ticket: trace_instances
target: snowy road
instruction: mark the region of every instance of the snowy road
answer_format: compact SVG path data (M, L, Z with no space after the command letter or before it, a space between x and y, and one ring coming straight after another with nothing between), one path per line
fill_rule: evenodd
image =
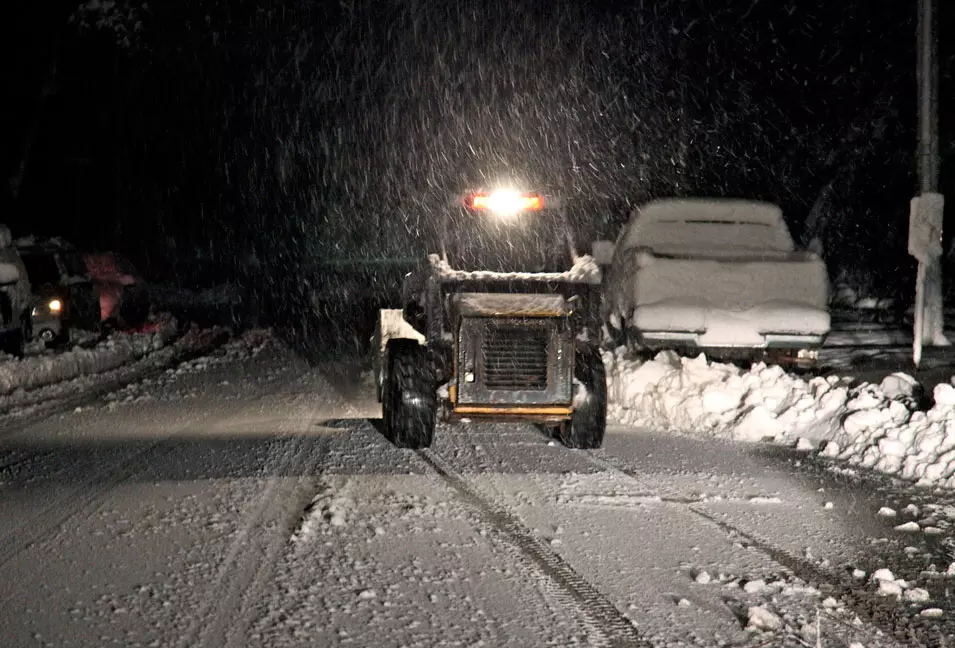
M825 469L782 447L698 440L631 429L613 429L600 452L571 451L551 443L532 426L464 425L441 428L434 448L421 452L395 450L378 434L368 375L345 363L309 367L273 346L261 353L210 361L128 389L96 405L5 432L0 439L0 563L3 569L0 622L4 645L105 646L394 646L683 645L806 646L839 646L942 645L948 615L947 580L917 580L930 561L948 567L949 508L942 494L904 489ZM879 567L889 567L911 592L923 587L930 602L878 596L869 575ZM895 525L934 510L938 535L904 534ZM930 604L944 610L942 620L917 616ZM883 506L898 511L894 517L876 515Z

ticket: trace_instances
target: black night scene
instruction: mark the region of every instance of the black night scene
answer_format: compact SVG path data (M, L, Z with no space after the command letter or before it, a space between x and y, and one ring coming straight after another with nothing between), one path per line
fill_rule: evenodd
M947 0L501 0L55 0L12 7L2 28L8 64L0 125L0 487L0 561L11 585L0 600L4 645L305 646L947 646L955 642L955 325L955 4Z

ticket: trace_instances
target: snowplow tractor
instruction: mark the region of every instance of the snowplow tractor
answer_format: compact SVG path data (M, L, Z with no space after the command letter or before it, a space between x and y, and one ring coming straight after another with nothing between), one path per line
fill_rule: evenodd
M600 269L590 256L578 255L568 234L568 224L558 200L543 195L510 191L479 192L457 197L445 224L439 253L431 254L427 266L406 278L402 309L381 310L376 334L377 380L385 435L398 447L421 448L431 445L437 420L525 421L541 424L570 448L595 448L601 446L605 430L606 380L598 346Z

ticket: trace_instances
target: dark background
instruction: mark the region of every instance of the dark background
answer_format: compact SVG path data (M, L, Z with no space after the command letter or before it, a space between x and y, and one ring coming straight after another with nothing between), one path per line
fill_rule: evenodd
M26 159L17 197L5 182L0 192L0 210L15 234L61 235L86 248L120 250L150 278L195 287L240 280L284 303L289 313L302 306L316 260L404 256L423 249L449 192L514 173L572 197L573 217L586 236L612 237L634 203L666 195L753 196L781 203L797 238L821 237L831 273L911 302L915 263L906 255L908 201L916 192L916 1L830 0L674 0L655 2L352 0L338 2L167 0L153 3L119 2L119 12L78 11L75 2L26 3L7 25L15 33L1 127L3 176L11 178ZM955 23L955 7L943 0L940 10L942 192L952 197L955 49L945 38Z

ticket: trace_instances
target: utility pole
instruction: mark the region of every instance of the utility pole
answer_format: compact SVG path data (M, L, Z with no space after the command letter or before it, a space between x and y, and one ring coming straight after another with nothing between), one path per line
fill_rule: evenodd
M916 366L920 364L922 346L947 346L951 343L944 336L944 316L942 288L941 255L943 196L938 193L939 157L937 100L938 96L938 72L937 49L934 26L935 0L918 0L917 55L918 103L918 158L919 194L912 202L910 218L909 252L919 260L916 294L913 359Z

